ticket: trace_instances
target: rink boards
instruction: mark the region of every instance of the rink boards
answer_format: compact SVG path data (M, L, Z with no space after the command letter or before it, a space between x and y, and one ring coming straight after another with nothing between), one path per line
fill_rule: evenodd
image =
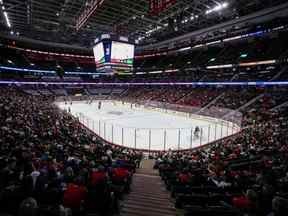
M99 102L94 100L91 104L86 101L75 101L71 104L62 102L55 103L62 109L67 110L69 106L72 115L79 118L82 123L101 137L109 142L120 145L132 148L150 150L166 150L170 149L174 150L187 149L203 145L236 133L240 130L239 126L230 122L218 119L189 113L166 109L132 104L132 109L130 103L124 103L120 101L108 100L105 101L101 100L101 109L98 109ZM196 125L200 128L200 134L196 137L194 133Z

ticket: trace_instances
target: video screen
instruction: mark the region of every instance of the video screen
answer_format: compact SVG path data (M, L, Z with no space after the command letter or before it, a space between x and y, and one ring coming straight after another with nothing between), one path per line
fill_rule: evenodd
M93 51L96 64L97 65L105 63L105 60L104 47L102 42L101 42L97 44L93 47Z
M123 43L114 41L112 42L111 61L113 63L117 63L124 64L128 66L133 66L134 54L134 50L135 46L132 44Z

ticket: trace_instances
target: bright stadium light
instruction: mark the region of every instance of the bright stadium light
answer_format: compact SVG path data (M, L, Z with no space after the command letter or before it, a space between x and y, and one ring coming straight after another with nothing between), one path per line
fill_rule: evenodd
M0 2L2 10L6 23L6 26L7 24L8 28L11 28L11 24L9 19L8 14L5 10L5 6L3 4L3 0L0 0Z
M226 2L225 1L222 5L222 8L224 8L228 7L228 3Z
M227 2L223 2L225 3L219 4L216 6L206 11L205 14L209 14L215 12L220 11L228 7L229 4Z
M245 58L249 55L246 53L242 54L241 53L240 58Z
M11 28L11 24L7 13L8 12L4 11L4 15L6 22L6 23L9 28Z

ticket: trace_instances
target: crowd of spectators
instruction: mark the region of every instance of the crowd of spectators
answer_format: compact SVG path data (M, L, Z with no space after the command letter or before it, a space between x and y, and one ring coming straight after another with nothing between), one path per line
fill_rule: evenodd
M216 96L220 94L220 90L213 88L192 88L183 86L179 87L175 86L168 87L162 86L163 87L130 88L120 97L123 99L133 101L155 101L159 102L176 104L190 106L201 107L213 100Z
M188 89L185 95L176 103L202 107L219 96L206 110L211 110L211 116L215 115L212 108L217 108L218 113L223 108L223 115L227 114L227 109L241 109L244 116L243 124L246 128L238 134L215 143L206 147L188 151L168 152L159 154L155 165L175 200L175 207L184 209L184 215L231 215L270 216L286 215L288 208L288 159L288 144L287 140L288 122L287 89L283 87L266 88L262 87L254 88L236 87L238 88L200 89ZM176 88L170 87L165 91L157 89L149 94L149 98L153 98L160 102L162 97L167 98L174 89L173 99L180 92ZM138 89L138 95L137 100L141 100L141 89ZM195 105L192 101L199 101Z
M201 148L193 151L175 152L169 152L158 156L155 167L159 169L161 175L172 195L176 199L175 206L184 209L184 215L229 215L270 216L287 215L288 205L288 162L287 158L288 154L288 144L287 140L288 124L287 106L281 108L281 110L270 112L270 118L265 117L265 120L246 129L237 135L220 141L205 148Z
M129 192L129 186L137 163L141 160L142 154L125 148L103 144L97 137L86 129L73 117L68 113L60 111L53 103L53 99L49 96L36 96L28 95L13 87L1 87L0 92L0 201L0 212L9 215L42 215L83 215L90 212L102 215L108 215L118 211L119 200L125 192Z
M146 87L140 88L131 87L126 90L120 97L116 97L116 99L132 101L136 102L139 101L154 101L166 103L175 104L191 107L205 108L205 113L212 117L218 117L225 116L229 110L236 110L241 108L240 111L247 114L251 107L257 110L270 111L268 110L287 101L287 96L285 93L288 89L284 87L267 88L259 87L207 87L192 88L188 87L168 86L170 87ZM243 107L247 104L247 108ZM261 98L263 94L264 98ZM251 103L250 105L246 103Z
M191 106L202 107L206 105L206 104L210 102L218 96L221 92L222 91L218 89L200 88L198 89L194 89L184 97L178 102L179 104Z
M109 215L118 211L119 201L124 193L129 191L129 186L136 166L142 157L142 153L120 147L105 144L68 113L61 111L53 104L54 96L44 94L34 95L28 95L26 89L15 87L1 87L0 96L0 116L1 120L0 137L0 212L4 212L10 215L84 215L90 212L96 212L102 215ZM181 104L186 101L185 105L202 107L214 100L217 96L222 96L213 103L213 107L236 109L255 98L254 102L249 105L245 111L245 126L250 125L236 135L197 150L159 153L155 168L159 168L160 174L175 200L175 207L184 209L186 215L208 215L212 212L217 215L238 215L274 216L283 215L287 209L288 189L288 146L287 139L288 125L287 106L282 106L287 101L286 88L273 88L269 89L257 88L237 88L233 89L223 88L196 88L176 87L166 88L144 87L126 89L121 94L123 100L149 100ZM190 101L198 101L198 105Z
M221 98L222 99L217 100L215 104L213 104L213 106L227 108L231 109L235 109L239 108L243 105L244 105L251 100L259 95L264 92L264 89L262 88L258 88L250 87L252 88L238 87L230 89L231 88L229 88L224 91L221 91L224 93Z

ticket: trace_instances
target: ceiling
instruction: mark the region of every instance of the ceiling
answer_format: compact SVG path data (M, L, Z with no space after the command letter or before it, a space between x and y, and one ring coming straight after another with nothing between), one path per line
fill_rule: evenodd
M131 39L140 40L140 44L154 43L162 40L181 35L194 30L206 27L244 15L251 13L258 10L288 1L286 0L266 0L264 5L262 0L226 0L227 6L221 10L210 11L218 5L224 4L224 0L176 0L176 3L157 15L152 15L149 10L149 0L36 0L1 0L5 9L2 8L1 31L6 31L16 35L23 36L39 40L89 47L96 37L104 33L113 33L129 37ZM99 6L79 30L76 27L77 21L83 12L89 8L96 1L102 2ZM12 27L8 28L3 13L6 10Z

